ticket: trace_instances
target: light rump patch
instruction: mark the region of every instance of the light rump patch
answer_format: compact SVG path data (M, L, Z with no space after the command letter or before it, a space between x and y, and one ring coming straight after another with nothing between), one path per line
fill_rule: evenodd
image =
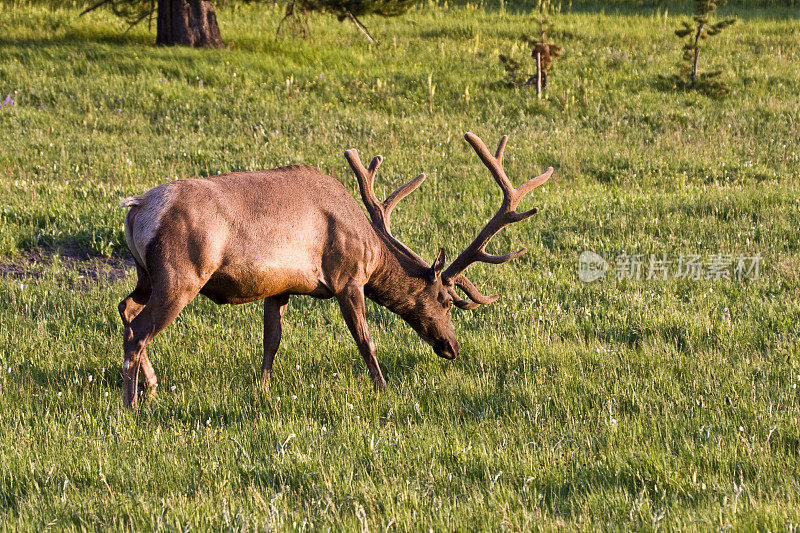
M126 243L134 258L141 267L147 270L147 266L145 260L147 248L160 227L162 218L172 203L174 195L172 188L174 183L165 183L139 196L127 198L121 202L121 207L135 207L125 215L124 230Z

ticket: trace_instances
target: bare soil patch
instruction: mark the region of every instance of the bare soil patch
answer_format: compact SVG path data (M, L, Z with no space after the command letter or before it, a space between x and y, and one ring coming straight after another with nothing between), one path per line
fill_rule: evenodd
M65 278L68 284L87 288L91 285L107 282L112 283L124 278L127 270L134 268L135 264L131 256L116 255L108 257L95 254L90 251L72 248L41 248L24 252L10 260L0 259L0 276L17 279L41 279L50 266L57 262L63 265L65 271L72 274Z

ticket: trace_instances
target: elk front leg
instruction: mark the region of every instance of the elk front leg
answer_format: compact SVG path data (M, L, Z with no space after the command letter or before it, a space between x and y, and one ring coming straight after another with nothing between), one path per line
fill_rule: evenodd
M349 287L336 296L346 323L357 344L359 350L366 364L376 390L385 390L386 384L381 372L376 356L376 348L368 328L365 315L365 304L363 287Z
M288 305L289 296L275 296L264 299L264 329L263 348L264 352L261 369L261 385L267 392L269 389L269 379L275 356L280 344L282 329L282 318Z

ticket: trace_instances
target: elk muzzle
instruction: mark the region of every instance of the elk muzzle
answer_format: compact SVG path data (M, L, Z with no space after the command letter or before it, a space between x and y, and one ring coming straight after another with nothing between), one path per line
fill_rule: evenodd
M453 360L458 356L459 350L459 343L454 338L452 341L445 339L433 343L433 350L438 356L449 360Z

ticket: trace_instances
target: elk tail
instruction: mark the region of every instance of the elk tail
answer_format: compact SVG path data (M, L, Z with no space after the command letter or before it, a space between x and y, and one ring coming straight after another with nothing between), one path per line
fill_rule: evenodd
M132 197L128 197L122 200L119 205L120 208L127 208L139 205L141 204L143 199L142 196L134 196Z

